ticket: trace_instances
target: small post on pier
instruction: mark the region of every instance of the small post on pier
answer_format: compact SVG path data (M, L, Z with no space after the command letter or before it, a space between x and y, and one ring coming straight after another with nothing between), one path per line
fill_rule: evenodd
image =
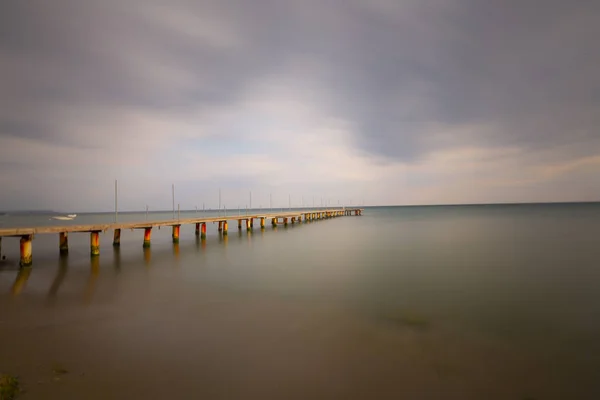
M223 221L223 235L228 235L228 223L227 221Z
M172 235L173 243L179 243L179 237L180 229L180 225L173 225L172 230Z
M99 231L93 231L91 232L90 233L90 240L91 252L91 256L99 256L100 252L99 233Z
M206 239L206 224L204 221L201 225L201 239Z
M118 199L117 195L118 193L118 189L117 180L115 180L115 223L117 222L118 218Z
M59 254L64 255L68 253L68 233L66 232L60 232L59 235Z
M144 235L143 248L149 248L151 245L151 240L152 228L150 227L146 227L144 230Z
M32 243L33 235L22 235L20 241L20 267L28 267L32 265Z
M172 201L173 215L173 219L175 219L175 199L174 188L174 184L172 184Z
M120 245L120 243L121 229L118 228L114 230L113 245L115 247L119 247Z

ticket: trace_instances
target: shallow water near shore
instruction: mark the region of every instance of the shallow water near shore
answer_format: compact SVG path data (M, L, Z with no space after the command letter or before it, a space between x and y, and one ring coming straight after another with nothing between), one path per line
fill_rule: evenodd
M120 248L112 248L112 231L101 235L101 256L90 259L88 234L70 234L68 257L58 255L58 235L36 235L33 244L33 268L18 269L18 239L3 238L2 251L8 259L0 265L0 371L20 377L26 399L236 398L413 399L600 399L600 289L600 204L549 204L545 205L515 205L366 208L364 214L261 230L256 222L251 234L230 223L228 237L220 236L210 223L206 242L196 239L193 226L182 226L180 244L172 244L170 229L154 229L151 249L142 249L142 231L122 231ZM111 222L108 214L80 214L76 223ZM18 226L34 225L41 216L19 216ZM144 214L121 214L120 221L144 219Z

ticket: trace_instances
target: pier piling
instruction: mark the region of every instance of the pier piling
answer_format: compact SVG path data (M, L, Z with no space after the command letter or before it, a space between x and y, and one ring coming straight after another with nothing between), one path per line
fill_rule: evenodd
M149 248L151 245L151 240L152 228L150 227L146 227L144 230L144 235L143 248Z
M228 235L228 223L227 221L223 221L223 235Z
M173 243L179 243L180 229L180 225L173 225L172 230L172 235Z
M32 265L32 243L33 235L22 235L20 241L20 267L27 267Z
M90 238L91 256L99 256L100 252L99 235L99 231L94 231L90 232Z
M201 226L201 239L206 239L206 223L202 223Z
M113 242L113 246L115 247L119 247L120 245L120 243L121 229L118 228L114 230Z
M68 253L68 233L66 232L60 232L59 235L59 253L63 255Z
M251 220L249 219L247 219L246 222L246 228L248 232L252 230L251 224Z
M195 226L195 235L198 236L200 235L200 223L196 223Z
M265 217L261 217L260 220L260 225L261 229L265 229Z

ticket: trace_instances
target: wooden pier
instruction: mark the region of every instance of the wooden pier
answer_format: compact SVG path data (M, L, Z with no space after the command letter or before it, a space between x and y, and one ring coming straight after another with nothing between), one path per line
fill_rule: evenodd
M179 242L180 225L195 224L195 234L206 240L206 223L218 223L218 232L222 235L228 235L228 221L238 221L238 229L245 227L248 232L254 228L254 220L260 220L260 229L265 229L266 221L269 221L274 228L281 223L285 226L291 224L351 215L360 216L364 209L360 208L328 209L308 210L261 214L230 216L220 216L205 218L193 218L122 223L115 223L84 225L34 227L26 228L14 228L0 229L0 254L2 246L2 237L20 237L20 267L32 266L32 240L36 234L59 234L59 253L68 254L68 234L73 233L90 233L90 253L92 257L100 255L100 248L99 233L114 230L113 246L120 246L121 230L144 229L143 247L150 247L152 230L156 227L172 226L172 239L175 244Z

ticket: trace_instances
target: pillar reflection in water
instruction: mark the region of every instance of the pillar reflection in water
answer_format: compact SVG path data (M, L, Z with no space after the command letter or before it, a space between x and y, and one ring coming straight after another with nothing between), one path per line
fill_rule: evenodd
M16 279L11 288L11 293L13 296L17 296L21 293L25 286L27 281L28 280L32 270L32 267L21 267L18 272Z
M92 300L96 287L98 277L99 273L100 263L100 256L96 256L91 258L90 263L90 275L86 289L85 296L84 300L85 304L90 304Z
M119 273L121 269L121 261L120 248L119 246L115 246L113 250L113 262L115 269L116 272Z
M66 276L68 268L68 256L64 255L60 255L58 265L58 270L56 275L48 292L47 296L50 301L55 299L59 289L63 282Z
M147 267L150 266L151 260L151 248L149 247L145 247L144 246L143 251L144 262Z

